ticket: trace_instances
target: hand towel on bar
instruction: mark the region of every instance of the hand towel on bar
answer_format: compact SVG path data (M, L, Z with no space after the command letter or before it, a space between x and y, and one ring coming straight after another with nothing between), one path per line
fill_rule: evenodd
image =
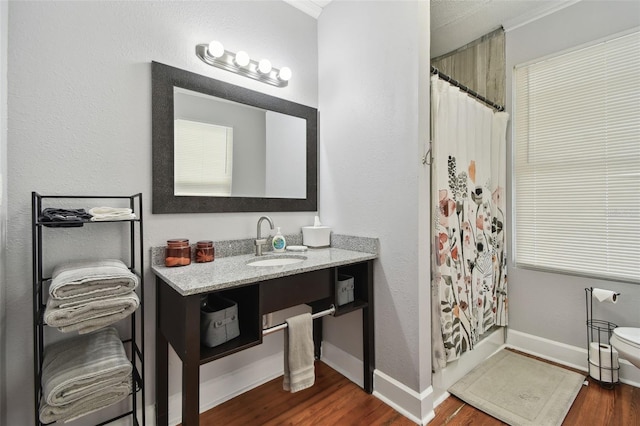
M129 379L120 383L106 387L96 393L68 404L60 406L54 406L47 404L43 398L39 408L39 420L44 424L60 421L68 422L83 416L94 412L119 402L126 398L132 392L131 381Z
M284 337L284 374L283 389L293 393L311 387L315 382L314 359L314 345L312 333L313 327L311 314L307 313L289 318L286 321L288 326L285 330Z
M96 207L89 209L89 212L92 216L91 221L100 221L127 220L134 219L137 217L130 208L97 207Z
M80 400L103 390L107 387L130 381L132 370L132 365L125 352L123 345L115 328L109 327L94 333L72 338L54 343L45 348L42 367L42 400L51 406L63 406Z
M129 292L129 294L122 296L94 300L68 307L56 307L52 306L52 298L48 299L44 314L44 322L50 326L56 327L63 332L78 331L78 333L83 334L105 327L131 315L139 306L139 298L135 292Z
M115 259L108 259L104 260L92 260L72 262L59 265L54 269L49 290L50 295L57 299L56 303L61 300L72 301L97 297L126 294L136 288L138 284L138 278L122 261Z

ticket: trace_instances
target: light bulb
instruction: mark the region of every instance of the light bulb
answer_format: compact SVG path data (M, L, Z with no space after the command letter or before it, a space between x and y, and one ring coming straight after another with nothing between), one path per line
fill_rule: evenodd
M290 68L288 67L282 67L279 72L278 74L278 78L283 81L289 81L292 75L292 72Z
M209 42L208 48L208 52L210 56L217 58L219 58L223 56L225 51L223 45L218 41L213 41Z
M271 62L269 60L265 59L261 59L259 62L258 67L259 72L263 74L267 74L271 72L272 68Z
M238 51L235 56L235 62L238 66L243 67L247 66L250 62L250 58L246 51Z

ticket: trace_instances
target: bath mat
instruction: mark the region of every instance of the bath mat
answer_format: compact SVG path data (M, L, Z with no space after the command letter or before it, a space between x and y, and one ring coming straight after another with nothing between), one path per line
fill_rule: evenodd
M561 425L585 379L583 375L503 349L475 368L452 386L448 391L460 399L478 409L510 425L529 425L542 426Z

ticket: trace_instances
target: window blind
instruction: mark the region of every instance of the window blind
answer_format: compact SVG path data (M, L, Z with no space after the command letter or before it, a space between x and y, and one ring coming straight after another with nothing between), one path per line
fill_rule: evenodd
M640 31L632 33L534 63L516 67L515 76L514 147L515 151L513 175L515 180L514 212L516 265L526 267L615 280L640 283Z
M174 194L180 196L230 196L232 191L233 128L205 123L181 119L175 119L174 123L175 141L180 141L174 144Z

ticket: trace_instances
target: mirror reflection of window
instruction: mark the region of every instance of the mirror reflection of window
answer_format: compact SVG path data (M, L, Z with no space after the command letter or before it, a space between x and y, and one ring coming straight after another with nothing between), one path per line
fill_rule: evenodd
M175 134L174 140L181 143L174 143L174 190L176 196L230 196L232 191L233 137L233 128L229 127L181 119L175 119L174 124Z
M233 197L247 197L305 199L307 186L306 177L307 154L306 137L307 123L306 119L205 94L174 86L174 122L182 120L233 128L233 183L231 193L204 191L193 192L192 187L203 187L196 181L190 181L188 189L174 187L173 195ZM178 146L180 135L175 132L173 145ZM202 161L203 157L199 156L197 161ZM206 187L211 185L203 182Z

